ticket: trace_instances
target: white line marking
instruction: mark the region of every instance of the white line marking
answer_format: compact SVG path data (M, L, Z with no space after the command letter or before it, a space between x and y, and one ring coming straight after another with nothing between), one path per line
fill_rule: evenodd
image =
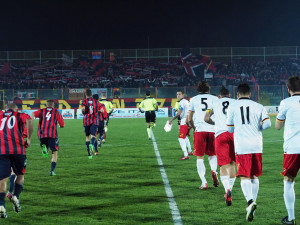
M173 221L175 225L181 225L183 224L181 218L179 210L174 196L164 167L163 164L157 145L152 129L151 128L151 132L152 140L155 152L160 170L161 176L165 187L165 191L168 198L169 206L172 215Z

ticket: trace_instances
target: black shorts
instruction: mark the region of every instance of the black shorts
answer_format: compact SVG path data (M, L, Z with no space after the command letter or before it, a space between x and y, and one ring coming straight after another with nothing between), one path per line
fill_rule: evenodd
M88 137L90 135L96 136L97 135L98 125L90 124L92 125L86 126L85 125L84 129L86 137Z
M40 141L40 146L42 147L43 144L45 144L48 150L49 148L52 151L58 151L59 149L59 143L58 138L41 138Z
M145 114L146 122L148 123L152 122L156 122L155 121L156 116L155 111L146 111Z
M14 173L17 175L23 175L25 174L26 166L26 155L0 155L0 180L1 180L10 176L11 174L11 168L13 168Z

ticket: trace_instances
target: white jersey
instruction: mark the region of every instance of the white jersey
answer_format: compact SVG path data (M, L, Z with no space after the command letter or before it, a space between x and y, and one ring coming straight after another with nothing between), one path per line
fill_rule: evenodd
M209 124L204 121L205 113L206 115L206 110L211 108L212 106L213 101L217 100L218 98L215 96L208 94L199 94L191 99L190 104L190 111L193 111L194 113L194 117L193 117L195 128L196 126L196 132L214 132L214 125Z
M279 112L277 116L277 120L281 121L285 121L284 136L284 152L287 154L300 154L300 118L299 120L300 112L300 95L293 95L293 96L281 101L279 108Z
M213 110L214 119L215 125L215 137L225 132L227 132L226 120L227 118L227 113L229 105L232 105L236 100L231 98L225 97L218 99L215 101L214 101L211 109Z
M179 103L179 109L183 111L182 112L180 116L180 121L181 119L180 125L185 125L186 123L186 119L190 105L190 102L189 101L185 99L181 99Z
M263 143L261 122L262 122L270 118L269 117L265 109L262 105L255 102L247 98L241 98L230 105L227 114L227 119L226 123L228 127L234 127L234 140L235 150L236 154L242 155L243 154L262 153L263 147Z

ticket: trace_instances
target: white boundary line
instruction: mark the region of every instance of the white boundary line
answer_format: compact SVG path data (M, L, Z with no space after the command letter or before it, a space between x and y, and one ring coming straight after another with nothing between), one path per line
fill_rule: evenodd
M160 170L161 176L165 187L165 191L168 199L169 204L169 208L170 208L174 224L176 225L180 225L184 224L182 222L180 213L174 196L164 167L159 151L157 145L152 129L151 128L151 132L152 140L156 156Z

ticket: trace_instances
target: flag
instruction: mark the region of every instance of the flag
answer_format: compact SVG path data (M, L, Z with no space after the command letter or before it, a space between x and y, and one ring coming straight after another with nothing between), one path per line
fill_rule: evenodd
M93 69L94 67L95 73L98 77L99 76L104 72L105 72L106 69L103 63L102 64L102 60L97 59L99 60L95 60L92 65Z
M185 70L188 75L192 75L196 77L197 76L201 76L201 68L204 64L198 60L194 60L192 57L192 53L191 53L189 48L185 47L187 48L183 48L181 52L181 60L183 64ZM203 69L202 74L204 71ZM199 70L200 68L200 72Z
M2 68L1 70L1 74L6 75L10 72L10 63L8 62L6 62Z
M62 56L62 60L65 65L69 65L73 63L73 61L71 57L63 53Z
M82 68L86 68L88 64L88 57L80 55L78 58L79 60L79 64Z

